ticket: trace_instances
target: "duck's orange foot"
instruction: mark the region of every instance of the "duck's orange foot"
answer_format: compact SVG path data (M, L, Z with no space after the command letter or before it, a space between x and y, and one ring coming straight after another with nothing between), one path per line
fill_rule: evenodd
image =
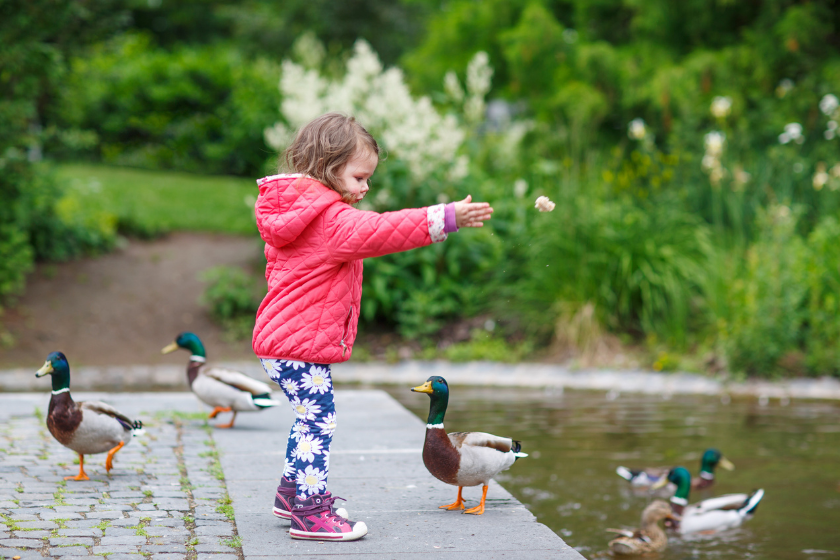
M215 418L219 413L226 412L231 412L233 408L229 407L224 407L216 406L212 412L208 415L208 418L211 419Z
M472 508L467 509L463 512L466 514L470 514L479 515L483 514L485 510L483 502L477 506Z
M485 504L487 492L489 487L485 485L482 491L482 497L479 505L475 507L468 509L464 511L465 514L469 514L480 515L484 513L485 509Z
M64 480L69 480L82 481L89 480L89 478L86 474L83 467L84 463L83 455L79 454L79 463L80 467L78 475L72 476L64 477Z
M217 428L228 429L226 428L231 428L233 427L236 416L236 411L234 411L230 422L227 424L220 425L216 425ZM226 409L229 411L230 409L231 408Z
M445 505L439 506L439 509L445 509L449 511L460 509L462 510L465 509L465 503L462 498L462 487L459 486L458 491L457 499L454 503Z
M125 441L121 441L118 445L109 451L106 457L105 466L106 468L106 472L110 472L113 467L113 458L116 453L125 445Z

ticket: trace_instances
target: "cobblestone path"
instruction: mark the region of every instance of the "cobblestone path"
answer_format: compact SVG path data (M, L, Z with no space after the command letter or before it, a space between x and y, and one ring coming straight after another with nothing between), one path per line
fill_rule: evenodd
M242 560L241 546L212 432L200 414L159 413L143 417L146 434L138 437L116 454L110 475L104 471L105 454L85 456L85 469L91 481L65 481L63 477L78 474L78 456L54 440L47 430L41 411L35 414L6 416L0 426L0 558L27 560L35 558L134 560L145 557L154 560Z

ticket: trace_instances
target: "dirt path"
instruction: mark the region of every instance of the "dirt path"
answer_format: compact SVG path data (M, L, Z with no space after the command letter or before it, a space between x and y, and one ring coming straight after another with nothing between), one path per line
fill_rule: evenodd
M249 341L230 343L223 339L221 329L211 321L199 302L204 286L198 277L202 271L217 265L252 266L260 257L261 245L256 238L190 233L175 233L163 239L149 242L131 241L127 247L107 255L65 263L40 265L28 281L26 292L11 309L7 309L1 321L14 337L11 346L0 346L0 369L41 365L49 352L59 350L66 354L71 365L183 364L185 356L178 354L162 356L159 351L182 330L194 331L204 341L209 357L220 360L253 359Z

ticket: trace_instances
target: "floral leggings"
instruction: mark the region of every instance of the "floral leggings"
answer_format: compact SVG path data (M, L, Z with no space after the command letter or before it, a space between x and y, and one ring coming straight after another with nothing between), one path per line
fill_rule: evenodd
M285 458L284 476L296 480L298 497L304 498L326 491L329 462L330 447L336 426L334 396L329 365L274 359L260 359L268 376L282 388L297 416L297 420L292 427L288 441Z

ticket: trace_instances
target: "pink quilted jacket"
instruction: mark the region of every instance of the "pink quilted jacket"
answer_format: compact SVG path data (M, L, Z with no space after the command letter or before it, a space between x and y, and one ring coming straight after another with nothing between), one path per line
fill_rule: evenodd
M411 249L444 240L444 205L382 213L359 210L341 201L339 194L313 179L296 175L277 175L258 180L260 193L255 206L256 221L262 238L265 242L267 293L258 310L252 341L253 348L258 357L322 363L336 363L349 360L356 337L362 287L362 259Z

